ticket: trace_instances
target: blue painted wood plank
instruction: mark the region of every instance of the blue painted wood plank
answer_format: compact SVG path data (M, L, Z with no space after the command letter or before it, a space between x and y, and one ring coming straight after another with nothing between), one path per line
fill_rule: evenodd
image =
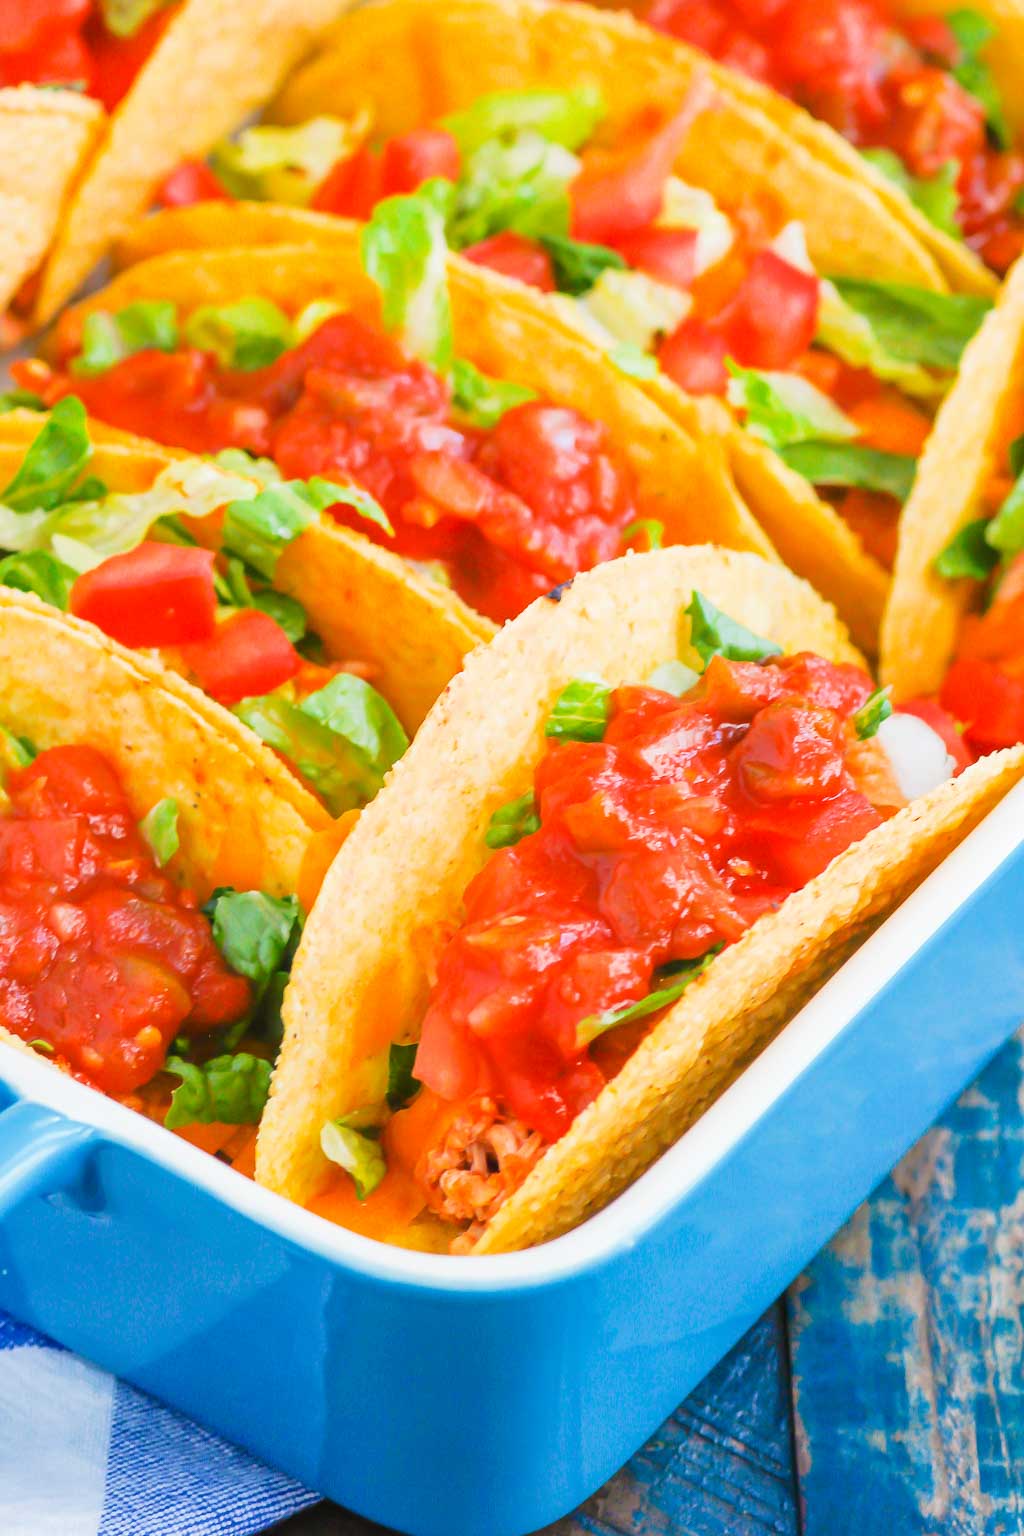
M549 1529L545 1536L770 1536L797 1536L797 1514L792 1461L789 1387L782 1309L775 1306L759 1322L681 1406L637 1456L579 1512Z
M806 1536L1003 1536L1024 1534L1024 1046L1018 1036L912 1151L794 1286L789 1296L798 1461Z

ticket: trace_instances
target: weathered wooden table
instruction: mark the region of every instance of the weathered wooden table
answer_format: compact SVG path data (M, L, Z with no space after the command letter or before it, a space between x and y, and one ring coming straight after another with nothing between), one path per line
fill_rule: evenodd
M1024 1047L1019 1036L912 1151L792 1288L690 1397L625 1469L582 1509L549 1529L545 1536L944 1536L1024 1536ZM370 1536L379 1527L323 1505L279 1527L281 1536Z

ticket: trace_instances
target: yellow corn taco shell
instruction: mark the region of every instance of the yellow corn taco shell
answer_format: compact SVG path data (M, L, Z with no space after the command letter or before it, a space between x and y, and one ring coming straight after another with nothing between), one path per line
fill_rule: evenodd
M315 1194L326 1167L318 1142L322 1123L356 1107L359 1064L391 1043L417 1036L444 925L458 919L465 886L488 858L483 835L494 810L529 787L551 705L569 678L589 670L614 683L645 678L661 662L687 650L685 609L695 588L732 616L789 650L808 648L836 660L858 659L833 609L800 580L751 556L704 547L629 556L578 578L557 605L542 598L473 657L440 701L383 792L362 817L327 877L299 948L285 1005L286 1034L257 1148L257 1180L299 1202ZM891 907L903 897L1024 770L1024 748L994 757L900 813L838 858L825 872L723 953L663 1018L614 1080L550 1150L484 1232L478 1251L518 1248L555 1236L607 1202L670 1145Z
M732 480L781 560L834 602L859 644L874 653L889 580L883 567L865 551L857 535L803 477L788 467L767 445L743 431L720 400L688 397L665 375L634 383L692 438L718 440L722 445ZM116 250L116 258L123 267L177 250L205 250L301 243L348 251L356 237L351 222L311 211L257 202L226 204L212 202L158 214L134 224ZM550 325L569 336L599 359L604 355L570 325L563 313L539 293L451 256L451 267L465 283L487 282L503 291L507 305L545 311ZM727 535L708 532L718 542L731 542Z
M264 102L308 49L320 31L343 12L349 0L249 0L244 5L227 0L185 0L127 94L108 119L95 153L75 190L44 271L36 305L36 320L47 321L78 287L126 223L144 210L160 180L184 159L205 155L215 142Z
M573 88L589 83L600 88L608 113L598 135L609 143L644 110L677 111L698 78L710 78L718 100L696 120L684 143L675 169L682 178L704 186L724 203L761 193L806 225L810 254L820 271L900 280L936 289L947 286L938 261L864 174L853 175L847 158L860 159L841 139L835 156L824 156L817 141L824 134L837 138L801 112L813 134L806 140L766 111L778 101L771 92L752 93L738 78L698 53L654 32L624 13L606 12L563 0L382 0L349 13L325 37L320 53L289 80L271 113L282 122L297 123L323 111L345 117L367 106L373 110L374 131L388 136L418 126L492 91L536 87Z
M941 406L900 521L898 546L892 585L881 630L881 675L899 698L937 691L953 657L960 620L977 594L977 584L967 579L953 582L941 578L934 569L934 561L963 525L983 515L983 493L997 468L997 446L1005 440L1003 419L1024 386L1024 262L1015 264L998 301L965 351L957 381Z
M777 559L773 547L736 490L718 443L694 439L570 327L554 323L546 306L535 304L521 287L467 263L452 261L449 270L455 349L486 374L520 383L546 398L604 423L618 452L633 471L639 516L661 521L667 543L715 542ZM379 295L360 264L358 226L337 221L330 243L211 250L199 261L189 252L172 252L128 268L107 287L72 309L61 323L71 333L94 309L115 310L138 299L174 299L182 316L205 304L221 304L250 294L268 298L292 315L313 299L330 299L374 323L379 323Z
M456 595L396 556L323 516L282 552L275 572L274 587L301 602L330 659L367 661L374 667L373 684L383 693L411 735L468 652L494 634L494 626L466 606ZM90 420L89 434L95 450L89 468L114 491L144 491L171 460L188 455ZM16 411L0 417L0 485L12 477L44 418L31 411ZM216 546L217 536L199 521L191 529L200 541ZM200 695L219 718L226 712Z
M330 820L270 751L226 711L211 708L203 695L148 656L128 650L100 634L95 628L48 606L32 596L0 586L0 724L41 749L63 743L93 745L116 767L140 818L165 796L176 799L181 847L179 869L203 898L219 884L262 888L276 895L298 890L311 840Z
M25 85L0 89L0 311L6 309L25 280L35 272L51 244L69 191L100 129L103 113L99 104L73 91L46 89Z

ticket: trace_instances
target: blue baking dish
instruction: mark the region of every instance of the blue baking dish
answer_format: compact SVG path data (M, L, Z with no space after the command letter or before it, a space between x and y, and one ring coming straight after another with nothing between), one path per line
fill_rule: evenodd
M626 1460L787 1283L1024 1017L1024 786L1020 786L868 941L687 1135L623 1196L577 1231L532 1252L474 1260L405 1253L333 1228L36 1059L0 1046L0 1306L363 1515L416 1536L522 1536L574 1508Z

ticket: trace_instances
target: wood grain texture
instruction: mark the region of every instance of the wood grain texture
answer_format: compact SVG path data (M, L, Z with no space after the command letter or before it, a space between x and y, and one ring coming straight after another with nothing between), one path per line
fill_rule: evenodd
M776 1306L752 1329L631 1462L580 1510L537 1536L797 1536L796 1501L792 1474L788 1378L781 1306ZM277 1536L372 1536L383 1529L327 1504L296 1516L277 1529Z
M789 1295L797 1428L797 1447L806 1536L1020 1536L1024 1531L1024 1334L1021 1311L1024 1300L1024 1116L1024 1046L1019 1035L906 1158L812 1265Z

